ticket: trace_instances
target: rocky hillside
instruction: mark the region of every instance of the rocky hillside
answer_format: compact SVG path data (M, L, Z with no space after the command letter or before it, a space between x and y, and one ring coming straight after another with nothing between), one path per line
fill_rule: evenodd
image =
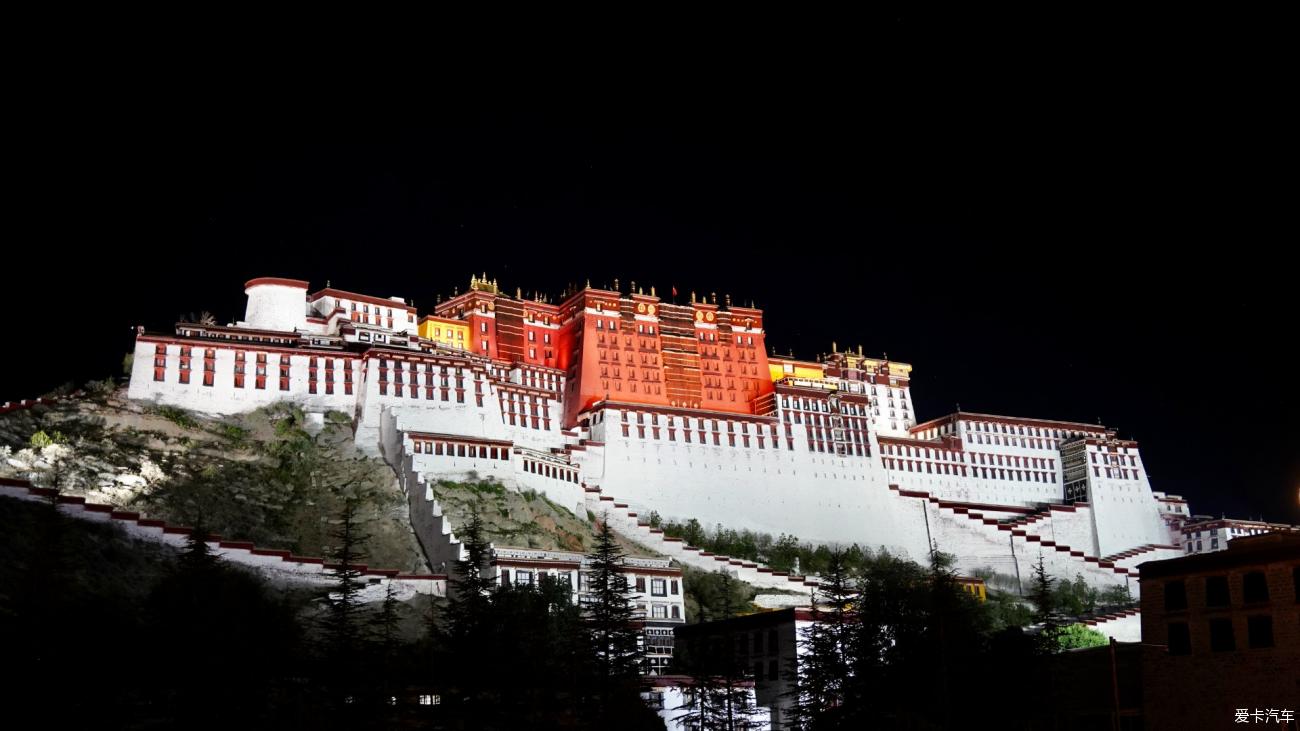
M82 396L0 414L0 476L30 479L33 483L177 524L191 525L201 520L210 530L230 539L252 541L260 547L286 549L300 555L327 555L334 526L346 500L356 501L364 532L370 536L365 546L367 564L411 572L429 571L411 530L405 499L390 468L381 459L363 456L355 450L350 416L336 411L316 418L284 404L241 415L215 418L179 409L130 402L121 389L102 388ZM492 481L439 482L434 491L455 526L463 525L474 510L483 515L488 539L499 545L582 552L590 548L594 526L589 515L576 515L533 492L518 493ZM633 555L655 555L642 547L627 542L624 547Z
M581 552L587 552L593 547L595 526L591 515L577 515L549 500L545 495L531 490L516 492L493 480L472 480L461 483L441 481L434 485L434 495L454 526L464 525L475 511L481 516L488 539L500 546ZM655 552L620 536L619 543L629 555L658 556Z
M118 391L0 414L0 475L30 479L33 483L186 526L201 521L211 530L227 538L252 541L262 547L286 549L301 555L326 555L335 523L346 500L354 500L368 539L365 550L368 564L416 572L427 570L407 519L405 501L390 469L382 460L360 456L353 447L351 423L347 415L334 413L313 424L295 408L275 407L233 417L211 418L168 407L153 407L126 401Z

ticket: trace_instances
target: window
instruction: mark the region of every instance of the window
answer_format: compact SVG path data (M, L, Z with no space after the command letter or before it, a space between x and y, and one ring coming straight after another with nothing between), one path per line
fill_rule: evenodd
M671 580L670 585L670 593L675 596L679 594L678 581L676 580Z
M1269 593L1265 573L1256 571L1257 572L1248 572L1243 579L1243 601L1247 603L1254 603L1267 602L1269 599Z
M154 381L165 381L166 353L166 345L157 345L155 349L154 370Z
M1209 620L1209 629L1211 650L1217 652L1231 651L1235 650L1235 641L1231 618Z
M1206 607L1226 607L1230 605L1230 595L1227 576L1211 576L1206 578Z
M636 577L635 582L635 588L636 592L641 593L645 593L646 588L645 585L645 581L644 577Z
M1167 650L1169 655L1189 655L1191 651L1189 626L1184 622L1175 622L1169 624L1167 628Z
M776 654L777 650L777 631L774 629L769 629L767 636L767 650L768 654Z
M666 581L663 579L652 579L650 584L651 588L651 596L667 596L666 585Z
M1272 620L1271 615L1248 616L1248 640L1250 648L1265 648L1274 646Z
M1165 584L1165 612L1173 612L1187 608L1187 585L1180 581L1167 581Z
M777 660L773 659L768 661L768 679L774 681L779 679L779 672Z
M654 604L651 608L651 617L658 619L667 618L667 609L665 605L659 604Z

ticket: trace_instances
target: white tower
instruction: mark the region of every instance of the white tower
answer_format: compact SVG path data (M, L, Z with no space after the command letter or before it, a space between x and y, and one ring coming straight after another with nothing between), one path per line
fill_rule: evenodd
M278 331L292 331L306 329L306 317L307 311L306 296L309 283L301 280L267 277L250 280L245 286L247 301L245 320L240 325L251 328Z

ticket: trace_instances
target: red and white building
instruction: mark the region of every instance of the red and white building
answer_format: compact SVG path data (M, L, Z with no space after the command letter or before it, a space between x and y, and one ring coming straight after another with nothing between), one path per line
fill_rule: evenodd
M763 310L732 305L728 296L661 298L653 290L585 287L557 299L506 294L484 275L422 317L407 300L311 287L301 280L262 278L248 281L245 319L227 327L180 322L173 333L139 333L129 394L136 399L218 414L248 411L275 402L291 401L310 414L338 411L354 419L359 449L388 458L408 491L418 535L434 564L455 559L459 546L428 485L474 473L519 489L536 489L575 513L619 511L624 522L651 513L826 542L852 542L923 558L932 542L960 557L963 567L1023 577L1041 554L1054 575L1082 575L1098 585L1129 583L1139 561L1180 554L1178 522L1187 504L1151 489L1137 444L1100 425L962 412L919 422L911 398L912 365L838 349L811 361L769 354ZM683 562L712 568L725 557L703 557L650 532L650 546ZM744 577L763 569L729 561L726 568Z

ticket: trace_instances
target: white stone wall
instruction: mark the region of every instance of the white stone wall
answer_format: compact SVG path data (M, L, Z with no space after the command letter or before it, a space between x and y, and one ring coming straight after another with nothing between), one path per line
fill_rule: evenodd
M1160 515L1159 504L1153 496L1145 474L1140 472L1138 479L1126 480L1094 477L1090 468L1087 488L1097 536L1097 549L1100 555L1108 555L1132 548L1149 544L1163 544L1168 541L1169 531Z
M784 447L767 449L728 447L724 431L720 447L696 442L668 441L663 433L660 440L637 438L634 424L629 437L622 437L619 411L609 408L604 416L604 468L599 477L601 488L646 514L655 509L666 518L697 518L707 525L718 521L730 528L797 534L801 539L822 542L856 542L875 547L883 545L895 551L909 553L925 543L893 518L893 502L883 475L867 458L807 453L804 437L796 436L793 452Z
M136 342L128 395L130 399L174 406L215 415L243 413L274 403L294 403L309 411L340 411L353 416L361 396L360 359L340 353L313 354L318 360L317 394L309 393L309 362L312 355L296 353L290 356L290 388L286 391L280 388L280 358L283 351L259 350L256 343L238 346L219 341L208 344L196 342L191 346L189 383L180 383L181 344L166 344L164 381L155 380L156 341L140 339ZM205 349L215 349L215 367L212 386L204 386ZM236 349L245 351L243 388L235 387ZM326 394L324 362L332 358L335 368L334 394ZM265 389L256 388L259 352L267 355ZM353 395L346 394L344 369L351 369L354 382Z

